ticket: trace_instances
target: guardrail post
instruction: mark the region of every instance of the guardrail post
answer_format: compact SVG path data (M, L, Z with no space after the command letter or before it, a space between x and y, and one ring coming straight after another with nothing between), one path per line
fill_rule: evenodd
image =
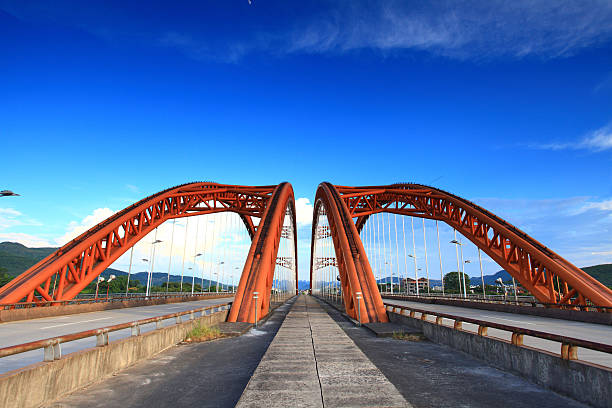
M54 359L54 360L58 360L60 359L62 354L61 349L61 344L59 340L56 340L55 344L53 345Z
M457 330L461 330L462 328L462 321L456 320L455 319L453 327Z
M478 335L481 336L487 336L488 328L487 326L479 325L478 328Z
M189 320L193 320L195 319L195 315L194 311L191 311L189 315Z
M414 318L415 318L415 312L412 310L410 310L409 315L409 317Z
M578 356L577 355L577 347L570 344L568 344L562 343L561 348L561 358L565 360L577 360Z
M436 318L435 322L437 325L441 325L443 324L443 320L442 320L443 318L439 316L436 316Z
M51 362L60 358L61 356L61 349L57 340L53 339L54 340L50 340L44 348L44 354L43 361L47 362ZM56 353L57 351L57 355L56 357Z
M98 347L102 347L108 345L108 332L105 330L101 329L97 331L96 338L96 346Z
M158 318L156 321L156 329L161 329L162 327L162 320Z
M257 305L258 301L257 302L259 292L253 292L254 306L254 311L255 317L254 319L255 321L254 325L257 329L257 309L258 309Z
M182 319L180 315L177 315L176 318L176 324L180 324L182 323Z
M131 329L131 335L134 336L139 336L140 334L140 327L138 323L133 323Z
M201 311L201 317L207 316L206 315L206 308L202 308Z
M512 334L511 341L512 344L518 346L522 346L523 344L523 334L513 332Z
M358 313L358 325L360 326L362 325L361 320L361 314L360 301L362 298L362 293L360 292L356 292L357 305Z
M427 320L427 316L429 316L425 313L421 313L421 317L420 320L425 321Z

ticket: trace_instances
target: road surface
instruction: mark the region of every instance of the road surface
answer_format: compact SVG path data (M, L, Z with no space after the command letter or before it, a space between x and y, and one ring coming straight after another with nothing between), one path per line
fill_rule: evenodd
M93 312L4 323L0 323L0 348L34 341L128 322L220 304L226 303L233 300L233 296L225 298L209 299L187 302L117 309ZM0 373L19 368L31 364L42 361L43 349L0 358ZM95 346L95 337L62 344L62 354L66 354ZM120 339L131 335L131 329L109 333L110 341ZM156 324L152 323L141 327L141 331L145 332L154 328ZM163 322L164 325L170 325L176 322L172 319Z
M411 301L405 301L393 299L384 299L384 303L402 305L424 310L449 314L502 324L577 338L612 345L612 326L528 315L516 314L484 310L472 308L444 305L430 304ZM612 355L581 348L579 348L577 357L581 360L612 367ZM524 344L560 354L560 343L524 336ZM488 335L509 340L512 333L489 328ZM472 324L464 323L463 328L467 330L477 332L477 326ZM448 325L453 321L444 319L443 324Z

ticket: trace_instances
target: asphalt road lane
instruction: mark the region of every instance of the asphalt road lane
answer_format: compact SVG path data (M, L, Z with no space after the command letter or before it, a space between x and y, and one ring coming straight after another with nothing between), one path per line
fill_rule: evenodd
M230 302L234 297L223 298L200 300L196 301L118 309L44 318L4 323L0 324L0 348L78 332L174 313ZM0 359L0 373L19 368L31 364L42 361L43 350L36 350L6 357ZM62 353L66 354L84 349L95 345L95 337L62 344ZM111 341L120 339L131 335L130 328L108 334ZM143 332L154 329L155 325L151 324L141 327ZM164 326L174 324L174 319L163 322Z

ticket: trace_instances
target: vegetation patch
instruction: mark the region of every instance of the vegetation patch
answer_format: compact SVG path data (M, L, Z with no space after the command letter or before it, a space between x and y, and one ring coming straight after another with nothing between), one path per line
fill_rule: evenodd
M399 332L395 332L394 330L392 337L392 338L396 340L411 341L421 341L425 340L425 336L421 333Z
M200 322L196 322L194 326L188 333L184 341L188 343L193 342L201 342L208 341L223 337L219 329L215 327L211 327Z

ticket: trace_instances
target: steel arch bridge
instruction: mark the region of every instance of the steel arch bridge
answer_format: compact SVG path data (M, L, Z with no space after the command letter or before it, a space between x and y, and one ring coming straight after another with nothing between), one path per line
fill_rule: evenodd
M254 322L253 292L259 292L258 317L264 317L268 311L278 250L281 236L291 238L283 228L285 217L289 216L295 259L297 257L297 243L294 194L290 183L282 183L276 186L251 186L227 185L209 182L195 182L170 188L145 198L115 214L82 234L30 268L0 289L0 303L37 302L72 299L116 260L145 236L166 221L171 219L223 212L233 212L239 215L251 239L251 245L228 320L233 321ZM51 288L51 281L55 275L58 287ZM261 218L258 223L253 223L253 218ZM295 281L297 285L297 267L295 267ZM292 263L297 266L297 259Z
M406 183L378 186L351 187L334 185L326 182L319 185L315 199L312 229L310 272L311 289L313 284L313 271L318 268L316 256L316 239L331 235L333 244L346 313L357 319L357 293L361 292L363 300L360 304L362 322L384 322L388 320L375 278L359 234L369 216L383 212L442 221L462 234L489 256L526 288L538 301L550 304L612 306L612 291L598 281L522 231L504 220L470 201L436 188L425 185ZM318 227L319 215L326 215L329 227Z

